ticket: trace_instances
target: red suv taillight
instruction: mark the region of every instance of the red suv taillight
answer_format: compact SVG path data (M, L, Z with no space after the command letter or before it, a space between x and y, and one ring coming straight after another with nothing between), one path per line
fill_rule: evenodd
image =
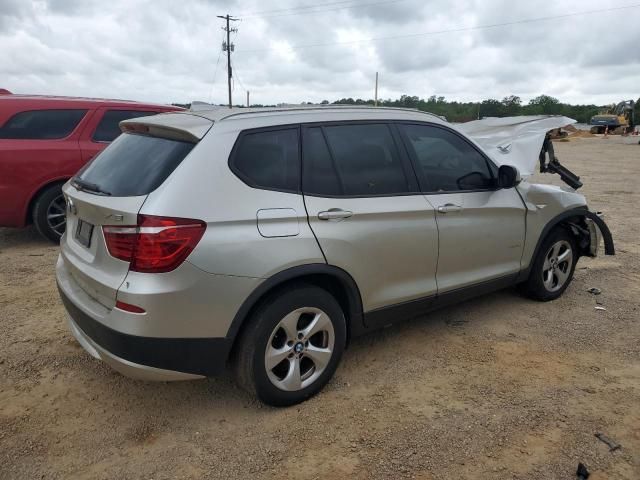
M200 220L142 215L138 215L138 226L102 226L108 252L114 257L131 263L130 270L138 272L153 273L169 272L176 268L185 260L201 239L206 229L206 223Z

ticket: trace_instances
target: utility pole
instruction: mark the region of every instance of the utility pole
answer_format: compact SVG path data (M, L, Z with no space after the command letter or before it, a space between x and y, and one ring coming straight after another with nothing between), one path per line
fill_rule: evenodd
M245 93L247 94L246 99L247 105L245 106L250 107L250 92L248 91Z
M375 79L375 100L374 100L376 108L378 105L378 72L376 72Z
M223 30L226 31L226 42L223 41L222 50L227 52L227 61L228 83L228 98L229 108L232 108L232 97L231 82L232 76L231 57L231 53L234 49L234 45L230 41L230 32L235 32L238 30L235 28L230 28L230 21L238 21L238 19L235 19L228 14L224 16L216 16L219 18L226 20L226 27L222 27Z

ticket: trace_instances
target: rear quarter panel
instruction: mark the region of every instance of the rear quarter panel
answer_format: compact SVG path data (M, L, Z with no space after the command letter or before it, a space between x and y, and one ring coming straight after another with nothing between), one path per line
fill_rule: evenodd
M228 165L229 156L240 130L234 122L223 122L214 126L162 186L150 194L140 213L145 214L182 217L204 220L208 224L206 233L188 260L204 271L215 274L262 278L267 278L280 271L293 266L315 263L326 263L309 225L302 195L257 189L248 186L232 173ZM297 235L268 238L262 235L258 228L258 211L265 209L282 209L289 213L271 222L282 222L281 231L291 231L292 222L298 225ZM278 225L270 225L278 230Z

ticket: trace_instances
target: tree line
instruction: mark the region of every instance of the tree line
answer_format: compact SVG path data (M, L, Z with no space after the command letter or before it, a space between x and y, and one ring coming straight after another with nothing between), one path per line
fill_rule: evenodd
M423 99L416 96L403 95L395 101L390 99L378 101L379 105L383 106L413 108L443 116L450 122L464 122L485 117L500 117L522 115L564 115L575 119L579 122L588 123L591 117L601 112L605 107L594 105L572 105L560 102L557 98L546 95L541 95L524 104L519 96L511 95L500 100L494 99L489 99L478 102L468 102L448 101L443 97L433 95L427 99ZM375 101L349 98L344 98L331 103L336 104L373 105ZM321 103L329 104L328 100Z
M560 102L557 98L544 94L530 100L528 103L524 104L519 96L511 95L500 100L494 99L489 99L478 102L468 102L448 101L442 96L431 96L426 99L422 99L417 96L402 95L398 100L386 99L377 101L379 106L410 108L429 112L443 117L452 122L464 122L486 117L499 117L523 115L563 115L574 119L582 123L589 123L591 117L604 111L610 106L584 105L573 105ZM323 100L321 105L366 105L373 106L375 103L373 99L364 100L364 99L343 98L335 101ZM636 123L640 118L640 99L637 100L635 110ZM279 105L252 104L251 107L275 107ZM173 104L188 108L190 104ZM311 105L311 101L300 103ZM243 108L242 104L234 107Z

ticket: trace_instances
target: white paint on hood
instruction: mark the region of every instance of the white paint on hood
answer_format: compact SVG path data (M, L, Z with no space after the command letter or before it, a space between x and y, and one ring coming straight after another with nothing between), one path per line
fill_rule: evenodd
M486 153L499 165L511 165L517 167L522 177L531 175L536 171L539 164L539 155L547 132L576 123L576 120L562 116L516 116L518 117L487 118L457 125L456 128L465 134L481 146Z

